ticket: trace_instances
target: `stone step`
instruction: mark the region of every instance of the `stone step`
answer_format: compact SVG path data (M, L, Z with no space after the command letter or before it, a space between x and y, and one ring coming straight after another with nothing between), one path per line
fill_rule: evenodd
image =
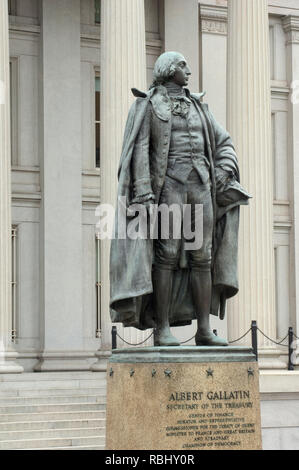
M22 374L0 375L0 450L30 449L59 450L105 450L106 402L106 372L94 373L88 372L72 372L28 373Z
M62 447L87 446L93 446L104 445L105 441L105 437L100 435L95 436L81 437L55 438L51 439L49 438L45 438L33 440L7 441L0 442L0 450L4 450L39 449L43 448L44 449Z
M16 406L23 405L28 405L57 404L62 403L66 404L83 403L95 403L106 404L106 397L104 394L98 395L96 394L90 395L64 396L45 396L37 397L39 396L19 397L0 397L0 407L8 405L12 405Z
M78 427L78 428L57 429L39 430L31 430L23 431L25 430L15 431L0 431L0 446L2 441L8 441L31 440L49 438L62 438L77 437L98 436L105 435L104 428L92 428L94 427L87 428L83 428Z
M53 412L40 412L14 413L0 414L0 423L18 422L35 421L39 421L43 420L48 421L54 421L79 420L98 419L105 418L106 413L104 409L99 411L95 410L85 411L75 411Z
M45 448L39 448L39 450L45 450L49 451L54 450L105 450L106 448L107 447L103 444L104 445L85 446L66 447ZM34 449L30 449L30 448L26 450L36 450Z
M66 389L94 388L105 387L107 381L103 379L99 380L82 380L68 379L66 376L65 379L57 381L56 380L50 381L40 381L33 382L35 381L4 382L0 383L0 391L4 391L23 390L31 390L35 389L39 390L52 389L61 389L68 388Z
M3 382L33 382L39 383L43 381L57 381L62 380L63 382L67 376L68 379L81 380L94 380L105 379L106 375L106 372L92 372L88 371L78 372L73 372L43 372L41 373L27 372L23 374L4 374L0 376L0 384Z
M35 389L30 388L26 389L7 389L3 390L0 384L0 400L3 398L28 397L58 396L74 396L97 395L106 395L106 385L101 386L85 388L51 388L37 389L38 385L37 383Z
M14 405L0 406L0 416L6 414L32 413L53 413L58 412L81 411L104 410L106 406L105 403L76 403L74 402L70 404L56 404L26 405Z
M106 421L105 417L97 419L89 418L91 419L83 419L79 420L75 419L53 421L49 419L48 421L44 421L8 422L0 423L0 432L11 431L22 431L33 430L31 431L58 429L79 428L96 428L105 429Z

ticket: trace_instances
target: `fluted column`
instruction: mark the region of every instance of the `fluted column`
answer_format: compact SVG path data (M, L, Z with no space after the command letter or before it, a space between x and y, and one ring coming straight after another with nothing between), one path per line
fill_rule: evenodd
M235 144L240 164L241 182L251 195L250 206L241 209L239 245L239 274L240 292L229 305L229 317L228 322L229 336L231 340L237 338L250 327L251 320L257 320L259 328L272 338L276 339L275 287L273 239L273 205L271 143L270 73L269 57L269 40L267 0L228 0L228 40L227 125ZM271 356L273 345L259 334L259 345L265 352L266 357ZM267 360L265 366L273 366L272 362ZM250 343L250 335L246 341Z
M298 131L299 127L299 63L298 59L299 53L299 16L285 16L283 19L283 26L286 38L287 66L287 79L291 92L290 98L288 101L288 144L290 159L290 190L292 202L291 205L292 214L291 245L291 254L290 258L291 264L290 293L291 291L291 306L292 316L291 320L292 324L295 328L295 334L299 338L299 190L298 186L299 170L299 163L298 159L299 147ZM297 358L292 359L293 363L299 366L299 343L297 340Z
M0 373L13 373L22 372L23 368L12 361L17 355L12 349L11 344L11 247L11 186L10 179L11 175L10 160L10 105L9 82L9 47L8 24L8 17L7 0L0 2Z
M101 203L108 203L115 206L117 190L117 173L121 151L124 128L129 109L134 99L131 90L132 86L141 90L146 90L146 63L145 38L144 0L102 0L101 37ZM111 346L111 327L109 307L110 288L109 283L109 257L110 241L104 240L101 243L101 283L102 351L109 350ZM139 342L147 333L141 333L131 329L123 329L118 325L118 332L130 342Z

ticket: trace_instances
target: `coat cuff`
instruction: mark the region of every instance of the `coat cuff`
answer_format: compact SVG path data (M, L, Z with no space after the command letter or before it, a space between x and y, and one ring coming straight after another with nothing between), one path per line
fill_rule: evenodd
M135 197L137 197L145 195L154 192L152 191L151 182L149 178L141 178L143 179L139 179L134 182L134 193Z
M136 196L131 202L131 204L142 204L151 200L153 202L155 202L155 195L152 193L151 193L144 195L140 196Z

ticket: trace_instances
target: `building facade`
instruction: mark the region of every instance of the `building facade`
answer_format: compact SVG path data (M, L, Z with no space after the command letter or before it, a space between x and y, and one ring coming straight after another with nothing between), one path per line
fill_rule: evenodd
M185 55L192 69L191 91L205 90L205 99L217 120L231 132L239 157L243 184L253 197L249 208L242 209L240 232L240 295L230 303L226 321L213 320L213 327L233 342L249 329L252 320L257 320L259 328L276 343L259 334L262 405L265 447L285 448L290 439L299 441L299 358L294 354L295 371L288 372L287 348L277 344L286 336L290 325L299 337L299 196L297 186L299 179L299 91L299 5L297 0L106 0L8 0L1 0L0 75L1 94L1 171L0 175L1 207L0 240L1 344L3 355L0 372L91 370L103 368L111 349L111 325L109 317L109 279L108 275L109 241L99 241L96 224L98 219L96 209L100 202L115 202L118 163L124 125L129 107L134 100L129 88L147 89L151 82L155 59L165 50L178 50ZM117 326L120 335L131 344L146 340L149 334ZM179 329L177 334L183 342L193 336L194 327ZM237 344L250 344L249 334Z

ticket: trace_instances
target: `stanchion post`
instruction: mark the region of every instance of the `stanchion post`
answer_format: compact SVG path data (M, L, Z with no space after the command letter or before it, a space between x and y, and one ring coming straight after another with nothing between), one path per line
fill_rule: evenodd
M252 347L253 351L256 357L256 361L258 361L258 352L257 335L257 323L254 319L251 323L251 329Z
M112 326L111 335L112 333L112 350L117 349L117 328L116 326Z
M290 370L290 371L294 370L294 366L292 362L292 358L294 351L293 345L294 337L293 328L291 327L289 327L288 332L288 370Z

